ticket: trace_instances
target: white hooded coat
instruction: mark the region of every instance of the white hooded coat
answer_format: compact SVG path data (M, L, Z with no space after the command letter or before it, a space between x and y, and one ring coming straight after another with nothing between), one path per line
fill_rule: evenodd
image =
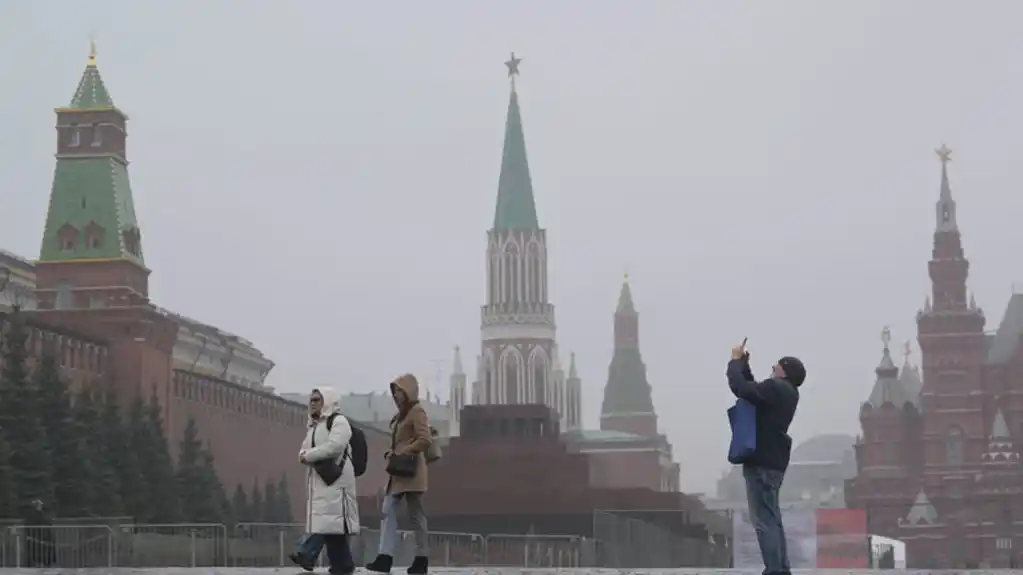
M352 461L346 456L343 462L343 473L332 485L328 485L321 479L312 466L307 467L307 502L306 529L307 533L332 534L357 534L360 529L355 476ZM302 445L307 461L312 462L329 459L341 460L347 449L352 433L350 423L339 411L339 394L331 387L317 387L323 398L323 408L319 420L310 426ZM336 414L329 433L326 426L327 419L332 414Z

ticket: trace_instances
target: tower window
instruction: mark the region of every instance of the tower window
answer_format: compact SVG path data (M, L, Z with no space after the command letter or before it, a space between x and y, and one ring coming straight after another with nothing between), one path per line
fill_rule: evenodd
M80 146L81 142L81 136L79 128L75 125L72 125L71 129L70 142L70 147L76 147Z
M951 465L960 465L964 462L965 449L963 428L956 426L952 426L946 433L946 464Z
M101 128L99 124L94 124L92 130L92 139L91 146L96 147L100 146L102 143L102 132Z
M78 241L78 230L70 224L66 224L58 230L58 240L61 250L68 251L73 250L76 248Z

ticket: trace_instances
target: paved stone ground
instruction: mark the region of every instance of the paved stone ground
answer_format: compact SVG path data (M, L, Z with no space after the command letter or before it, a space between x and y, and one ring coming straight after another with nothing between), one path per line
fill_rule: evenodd
M664 575L760 575L760 571L728 569L669 569L649 570L589 569L527 569L510 567L505 568L452 569L440 568L429 570L434 575L643 575L651 574ZM223 567L191 569L177 568L155 569L135 569L127 568L105 569L0 569L0 575L298 575L303 572L295 567L266 569ZM869 575L873 573L881 575L925 574L938 575L963 575L989 573L1000 575L1023 575L1023 570L982 570L964 571L903 569L883 571L836 569L800 569L793 572L798 574L845 575ZM395 575L402 575L405 569L396 569L391 572ZM368 573L360 569L355 574L364 575ZM316 575L325 575L320 570Z
M171 568L147 569L119 568L107 569L68 569L64 570L0 568L0 575L298 575L302 572L296 568ZM603 569L535 569L513 568L465 568L461 569L438 568L429 570L434 575L643 575L649 574L664 575L760 575L760 571L719 569L631 570ZM1023 575L1023 570L977 570L965 571L943 570L851 570L823 569L819 570L794 570L796 574L847 575L901 575L905 574L961 575L993 573L1000 575ZM396 569L391 572L395 575L402 575L405 569ZM360 568L356 575L363 575L367 573ZM324 575L324 572L318 571L316 575Z

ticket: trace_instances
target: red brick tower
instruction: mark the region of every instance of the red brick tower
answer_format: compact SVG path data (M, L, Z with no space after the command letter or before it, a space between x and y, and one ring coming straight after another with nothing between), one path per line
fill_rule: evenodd
M925 474L948 476L939 489L948 497L959 497L967 488L965 477L968 471L975 471L988 442L981 383L987 352L984 331L985 315L967 292L969 263L965 256L956 217L956 204L952 197L947 167L951 159L951 151L943 145L937 152L941 163L941 180L939 198L936 204L936 219L932 255L928 268L933 290L923 309L917 313L918 339L922 354L923 386L921 396L921 411L924 419L923 444ZM935 493L929 490L927 495L934 501Z

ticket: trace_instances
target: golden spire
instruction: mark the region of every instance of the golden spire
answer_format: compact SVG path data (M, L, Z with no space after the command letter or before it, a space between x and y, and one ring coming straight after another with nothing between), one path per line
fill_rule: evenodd
M906 340L904 343L904 347L903 352L905 361L908 365L910 357L912 353L912 344L910 340Z
M97 54L96 43L94 39L90 39L90 47L88 63L87 65L90 67L96 67L96 56Z
M944 143L942 143L941 147L935 150L935 152L938 156L943 166L947 165L951 160L952 150Z
M628 283L629 281L629 273L627 267L624 271L623 278L625 283Z

